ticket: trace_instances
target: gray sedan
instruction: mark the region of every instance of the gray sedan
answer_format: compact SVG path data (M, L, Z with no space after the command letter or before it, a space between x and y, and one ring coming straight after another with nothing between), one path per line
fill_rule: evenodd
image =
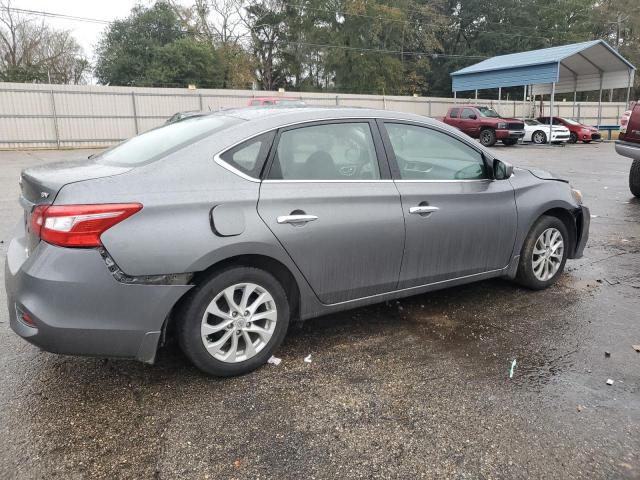
M291 322L356 307L494 277L510 278L534 290L548 287L558 280L567 259L581 257L587 239L590 216L577 190L547 172L515 169L453 128L421 116L365 109L233 109L186 119L136 136L86 161L61 163L25 170L21 177L23 217L9 246L5 277L12 329L19 335L45 350L60 353L134 358L152 364L159 346L175 335L186 355L199 369L216 376L246 373L265 363L280 345Z

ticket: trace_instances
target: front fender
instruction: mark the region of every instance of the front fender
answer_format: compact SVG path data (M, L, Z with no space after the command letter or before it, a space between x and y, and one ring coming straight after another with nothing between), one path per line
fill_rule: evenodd
M517 169L509 181L510 181L514 189L518 219L518 225L514 249L514 255L519 255L525 240L534 223L546 212L555 209L565 210L574 220L574 233L579 237L581 229L576 223L577 212L582 212L581 206L576 202L571 193L571 189L567 183L554 180L543 180L535 176L527 170ZM575 238L577 244L580 238ZM572 251L570 257L574 252Z

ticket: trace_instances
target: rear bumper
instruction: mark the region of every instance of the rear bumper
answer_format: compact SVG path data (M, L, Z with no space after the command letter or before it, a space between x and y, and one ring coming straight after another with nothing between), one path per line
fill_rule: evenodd
M627 157L631 158L635 160L640 160L640 144L637 144L620 140L617 140L615 144L615 149L618 154Z
M577 209L574 214L575 218L577 238L576 239L576 247L573 253L570 257L575 259L580 258L583 256L584 249L589 238L590 218L591 220L590 210L585 206L581 206L581 208Z
M191 285L135 285L119 283L111 274L97 250L61 248L42 242L26 257L24 237L16 237L10 243L5 264L5 279L11 328L24 339L43 349L53 353L134 358L147 363L153 363L164 321L179 298L190 289ZM34 320L35 328L18 318L18 311L26 313Z
M525 134L524 130L506 130L498 129L494 132L496 132L496 138L499 139L507 139L509 138L514 139L518 139L523 138Z

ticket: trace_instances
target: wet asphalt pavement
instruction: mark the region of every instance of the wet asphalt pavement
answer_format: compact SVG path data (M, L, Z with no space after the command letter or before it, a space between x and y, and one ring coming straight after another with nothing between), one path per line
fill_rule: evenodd
M583 259L568 262L566 273L557 285L543 292L529 291L503 280L486 281L315 319L289 335L277 354L283 360L279 366L268 365L242 378L209 379L190 366L176 347L163 348L154 367L129 361L59 356L43 352L17 337L9 328L4 290L0 296L0 478L157 478L253 478L272 479L351 478L640 478L640 355L631 346L640 343L640 202L631 196L627 184L630 160L616 155L612 144L555 147L495 147L497 155L518 165L547 169L571 180L592 210L591 236ZM56 159L83 158L88 151L0 152L0 253L4 259L13 226L21 216L17 201L19 169ZM518 359L512 380L507 377L511 360ZM302 361L311 353L312 363Z

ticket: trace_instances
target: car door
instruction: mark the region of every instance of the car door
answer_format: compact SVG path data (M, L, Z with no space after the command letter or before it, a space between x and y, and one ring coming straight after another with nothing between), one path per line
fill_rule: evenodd
M378 130L374 121L368 120L319 122L288 127L279 131L268 164L268 172L261 185L258 212L303 274L322 303L330 304L394 290L397 285L401 264L404 239L404 222L399 194L391 178Z
M473 109L469 108L463 108L460 114L460 123L459 121L460 128L463 132L472 137L476 136L479 132L477 117L477 113Z
M508 265L515 242L517 218L513 187L508 180L496 181L490 179L481 151L474 146L434 127L393 121L380 121L380 126L395 182L400 193L406 228L405 250L401 270L399 288L428 284L502 269Z

